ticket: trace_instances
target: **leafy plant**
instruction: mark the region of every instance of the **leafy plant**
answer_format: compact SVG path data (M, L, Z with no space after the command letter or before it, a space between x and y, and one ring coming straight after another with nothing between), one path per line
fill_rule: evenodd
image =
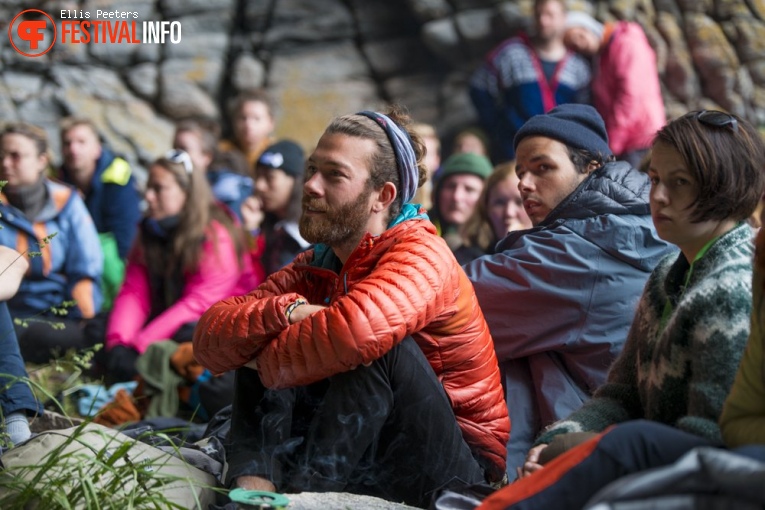
M22 453L13 458L14 449L4 455L11 458L11 463L0 475L0 508L7 509L37 508L54 509L185 509L191 499L196 508L204 508L210 499L210 492L200 498L202 491L219 491L213 486L214 480L210 475L208 483L193 475L190 466L181 459L100 426L85 422L65 434L49 433L52 448L30 462L22 459ZM45 443L37 447L45 449Z
M215 479L209 474L206 481L194 476L195 469L184 461L173 440L168 435L152 432L154 437L173 449L172 455L106 428L92 423L91 418L64 432L47 432L31 455L30 443L25 443L6 452L2 459L5 468L0 473L0 509L43 508L47 510L94 509L188 509L188 500L192 498L196 508L206 508L206 503L200 500L199 494L206 494L206 499L210 499L210 494L223 490L215 487ZM36 393L44 396L66 414L66 409L48 389L31 378L7 376L0 393L16 383L28 384ZM75 361L69 360L65 363L79 363L88 356L84 356Z
M78 387L82 384L87 384L91 383L100 384L101 381L92 380L87 374L91 367L94 357L98 351L102 349L103 344L97 344L93 347L82 351L71 349L62 354L54 355L49 364L37 365L26 364L34 395L47 409L52 409L65 415L79 417L75 400L75 394Z

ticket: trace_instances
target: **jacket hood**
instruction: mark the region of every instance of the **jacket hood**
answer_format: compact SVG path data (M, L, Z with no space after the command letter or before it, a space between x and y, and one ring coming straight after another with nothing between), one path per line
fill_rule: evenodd
M597 215L612 214L621 215L629 214L640 215L650 215L649 197L650 183L648 176L635 169L628 163L621 161L608 163L594 172L587 178L567 197L556 207L540 225L549 225L560 219L580 219L587 218Z
M662 257L668 253L671 245L658 238L651 219L648 199L650 188L648 176L633 168L626 162L619 161L608 163L590 175L537 226L527 230L511 232L497 244L497 252L513 247L521 236L536 232L549 238L546 242L565 243L568 236L549 236L554 232L561 229L581 237L584 241L594 244L610 255L637 268L650 272Z
M77 194L73 186L46 178L44 178L44 185L46 189L46 198L45 203L38 213L33 222L36 223L52 221L66 211L70 207L73 197ZM4 215L8 221L20 228L22 224L32 223L26 220L23 213L10 204L4 194L0 193L0 207L8 210Z

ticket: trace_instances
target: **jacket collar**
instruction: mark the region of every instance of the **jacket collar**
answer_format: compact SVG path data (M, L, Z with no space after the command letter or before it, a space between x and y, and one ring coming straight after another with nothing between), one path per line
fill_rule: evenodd
M30 220L24 220L30 223L42 223L53 220L56 217L67 207L76 191L72 186L60 183L47 178L43 180L46 193L45 203L34 219ZM18 209L9 203L7 197L4 193L0 192L0 208L7 208L22 219L26 216Z
M607 214L649 216L651 211L648 199L650 184L647 175L638 171L625 162L618 161L608 163L591 173L579 186L551 211L543 221L530 229L512 231L496 244L496 251L500 252L512 247L518 238L530 232L540 231L560 224L573 219L585 219Z
M598 215L611 214L621 215L626 214L646 215L650 214L649 197L650 183L646 174L640 172L627 163L622 161L608 163L593 172L542 221L538 226L547 226L561 219L578 219L587 218Z
M719 266L721 260L738 246L748 244L753 246L754 230L748 223L743 222L738 225L715 240L715 241L702 257L690 264L682 253L678 254L676 259L668 271L664 284L665 291L671 298L676 300L683 291L684 287L704 278L710 271ZM693 266L692 275L688 278L688 270Z

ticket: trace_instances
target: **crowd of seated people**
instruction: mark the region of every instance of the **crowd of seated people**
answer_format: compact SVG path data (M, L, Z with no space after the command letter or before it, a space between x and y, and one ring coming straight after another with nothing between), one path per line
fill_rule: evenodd
M127 159L115 154L93 120L72 116L60 124L62 155L52 155L44 129L24 122L7 123L0 133L0 234L1 292L0 428L14 445L30 437L28 418L44 412L27 387L12 379L26 376L24 363L42 364L67 352L91 349L100 344L90 375L107 386L134 380L137 388L104 408L99 422L113 426L149 418L177 416L204 423L218 416L232 425L226 445L234 466L224 484L245 489L348 491L426 506L442 492L483 484L492 495L474 504L484 509L582 507L602 488L628 474L669 466L694 448L763 444L761 272L753 263L756 232L751 220L765 192L765 142L755 127L742 117L714 110L698 110L652 127L651 144L614 146L614 120L586 103L562 101L513 126L496 165L489 144L498 134L469 128L460 132L442 163L437 131L394 108L385 113L365 111L334 118L309 151L288 137L276 138L275 105L264 90L246 91L232 101L230 138L222 140L217 120L180 119L165 153L148 163L145 186ZM504 49L523 47L529 58L541 58L568 29L598 34L605 46L614 33L589 17L569 14L567 26L545 28L545 11L567 19L557 0L537 0L538 38L514 38ZM742 451L750 458L765 461L761 448Z

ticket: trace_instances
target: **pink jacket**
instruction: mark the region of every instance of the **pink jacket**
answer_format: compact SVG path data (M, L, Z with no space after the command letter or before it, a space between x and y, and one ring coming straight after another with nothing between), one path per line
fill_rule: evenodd
M594 105L604 119L612 151L617 155L632 151L649 147L657 131L663 127L666 121L664 105L659 83L656 56L646 37L642 28L636 23L622 21L612 25L607 25L604 45L598 56L592 87Z
M220 223L213 221L210 226L217 236L217 251L210 235L203 244L199 270L195 273L186 275L186 282L180 299L152 320L146 324L151 310L149 276L140 248L131 250L127 263L125 279L113 307L107 328L106 348L124 345L143 353L151 343L170 338L184 324L198 320L211 305L225 298L249 293L256 285L249 256L244 256L240 266L230 234Z

